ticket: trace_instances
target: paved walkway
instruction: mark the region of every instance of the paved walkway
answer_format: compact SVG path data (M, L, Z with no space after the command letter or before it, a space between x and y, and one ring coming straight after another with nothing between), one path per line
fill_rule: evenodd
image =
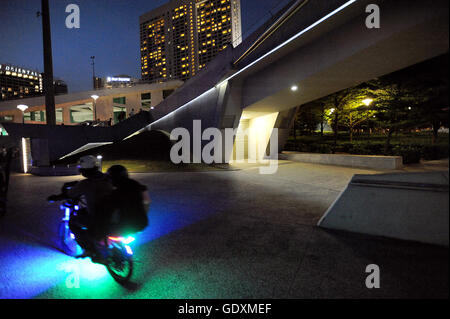
M301 163L281 162L276 175L259 175L257 168L250 166L239 166L239 170L179 173L134 174L135 178L148 186L153 200L150 217L150 227L138 237L135 253L137 259L133 290L118 286L103 270L93 267L89 262L77 261L63 255L56 249L58 220L61 214L55 205L45 203L46 195L57 192L64 181L73 180L68 177L41 177L14 175L11 180L9 213L0 223L0 298L7 298L191 298L448 298L448 249L429 245L324 230L316 227L316 223L354 174L378 173L374 171ZM369 290L365 287L366 267L369 263L379 265L381 272L381 288ZM66 283L68 274L75 269L81 272L80 288L68 289Z

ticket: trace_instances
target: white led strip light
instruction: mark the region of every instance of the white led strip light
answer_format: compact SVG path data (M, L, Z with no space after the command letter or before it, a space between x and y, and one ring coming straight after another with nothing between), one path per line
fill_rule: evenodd
M251 67L260 61L278 50L296 39L315 27L320 24L349 6L356 2L358 0L350 0L344 4L315 22L292 37L276 47L259 58L224 80L217 85L205 92L199 96L188 102L177 109L169 113L152 123L147 126L148 127L159 122L172 115L176 112L192 103L203 96L230 80Z
M27 173L28 171L28 162L26 146L26 139L24 138L22 138L22 151L23 163L23 167L24 173Z

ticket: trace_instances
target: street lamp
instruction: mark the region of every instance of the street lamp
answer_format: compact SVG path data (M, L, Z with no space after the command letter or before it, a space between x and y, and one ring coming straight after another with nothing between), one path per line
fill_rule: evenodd
M369 106L373 101L373 99L369 98L366 99L361 102L367 106Z
M297 85L293 85L292 87L291 85L291 91L296 92L298 90L298 86Z
M96 108L96 100L100 97L97 95L92 95L91 97L94 101L93 105L94 115L94 123L97 119Z
M21 104L17 106L18 109L22 111L22 115L23 123L24 125L24 113L26 109L27 111L28 107L29 106L22 104Z
M93 89L96 90L97 88L96 84L95 69L95 56L91 56L90 59L91 59L91 63L93 71Z

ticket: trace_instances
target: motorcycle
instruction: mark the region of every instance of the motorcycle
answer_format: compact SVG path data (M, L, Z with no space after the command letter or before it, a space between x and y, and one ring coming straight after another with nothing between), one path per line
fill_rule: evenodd
M96 243L97 254L93 255L83 255L83 250L79 244L75 235L70 228L70 220L86 211L86 204L80 199L71 199L66 195L68 190L75 185L76 181L64 184L61 195L53 195L48 198L49 202L63 201L59 208L64 212L64 216L61 220L58 233L62 249L68 255L74 257L81 256L90 258L95 263L103 264L111 275L117 282L122 283L128 282L132 275L133 271L133 251L130 245L135 239L133 236L116 236L108 235L100 242ZM82 227L83 231L88 228Z

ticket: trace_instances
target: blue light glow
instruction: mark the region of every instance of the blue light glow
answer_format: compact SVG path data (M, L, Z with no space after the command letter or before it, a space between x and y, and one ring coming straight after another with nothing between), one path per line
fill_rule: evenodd
M121 241L126 245L128 245L134 241L135 241L135 238L131 236L130 236L126 238Z
M129 255L133 255L133 252L130 246L126 245L124 246L128 254Z

